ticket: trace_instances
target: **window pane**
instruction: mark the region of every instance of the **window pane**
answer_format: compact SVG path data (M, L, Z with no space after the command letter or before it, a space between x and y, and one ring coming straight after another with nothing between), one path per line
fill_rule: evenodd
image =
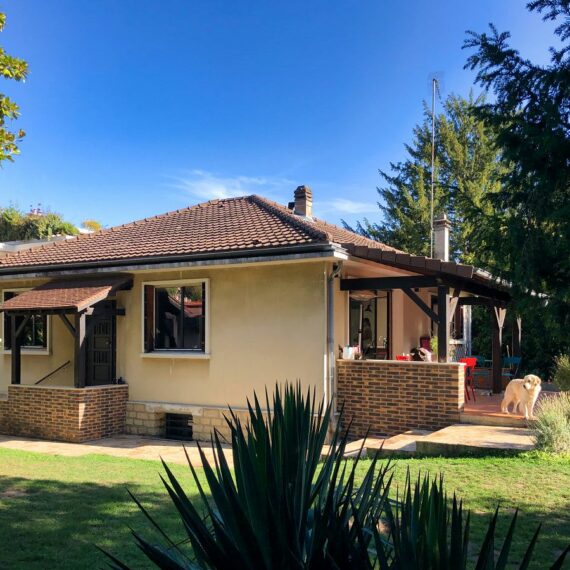
M204 343L205 333L204 329L205 301L203 293L203 286L201 284L183 288L184 318L183 326L184 332L184 348L192 350L204 350Z
M205 351L205 288L204 284L183 287L155 288L155 348L164 350L171 349Z
M21 334L20 338L21 346L27 348L47 348L47 315L32 315L26 324ZM4 315L4 347L7 351L11 349L11 317ZM19 293L12 292L4 292L4 299L5 301L14 297ZM25 318L20 316L16 318L16 326L19 327Z
M349 321L350 337L349 341L351 346L358 346L359 340L359 332L362 333L362 351L365 356L370 356L375 352L376 344L376 324L377 319L376 314L376 300L373 299L367 302L361 302L350 298L350 312ZM360 324L361 310L362 312L362 329L360 330Z
M180 288L157 288L155 290L155 348L160 349L182 349L181 330L181 312L180 305L181 292Z

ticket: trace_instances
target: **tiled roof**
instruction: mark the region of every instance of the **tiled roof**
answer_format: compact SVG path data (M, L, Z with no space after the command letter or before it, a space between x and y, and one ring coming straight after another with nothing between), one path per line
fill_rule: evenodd
M68 281L62 280L55 280L20 294L6 301L0 306L0 310L6 311L49 310L65 310L80 311L106 298L122 286L129 282L130 278L123 276L109 277L103 278Z
M132 260L159 258L174 258L196 254L235 252L242 250L260 250L279 247L289 247L331 243L348 243L391 251L396 250L330 224L317 220L310 221L295 215L285 207L258 196L253 196L211 201L194 206L67 240L56 242L8 256L0 260L0 271L15 268L47 266L72 266L78 264L104 262L109 263Z

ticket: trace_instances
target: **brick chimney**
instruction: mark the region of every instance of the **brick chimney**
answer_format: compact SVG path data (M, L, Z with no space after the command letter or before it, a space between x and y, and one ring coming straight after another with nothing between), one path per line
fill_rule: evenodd
M297 188L294 193L294 214L305 217L312 217L312 206L313 202L312 191L308 186L302 185Z
M434 243L433 258L445 261L449 261L449 231L451 227L451 223L445 214L440 214L434 221Z

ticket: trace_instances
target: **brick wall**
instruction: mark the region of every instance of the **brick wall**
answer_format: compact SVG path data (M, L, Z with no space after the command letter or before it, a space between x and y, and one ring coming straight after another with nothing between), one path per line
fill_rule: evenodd
M128 398L128 385L110 385L82 388L77 388L19 385L9 385L8 396L4 412L4 422L0 419L0 428L5 434L41 438L60 441L79 442L108 437L125 432L126 405ZM0 402L0 417L2 414L2 406Z
M8 405L7 394L5 398L3 394L0 397L0 434L5 433L7 428L8 422Z
M454 363L436 363L357 360L338 360L337 365L337 388L339 409L344 402L344 427L352 418L353 422L351 430L352 436L363 437L369 427L371 435L386 436L394 435L412 429L435 430L459 422L459 416L464 404L464 366Z

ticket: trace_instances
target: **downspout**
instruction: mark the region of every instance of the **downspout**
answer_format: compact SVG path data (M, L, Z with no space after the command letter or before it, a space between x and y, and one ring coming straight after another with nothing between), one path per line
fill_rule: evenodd
M327 368L325 378L324 394L325 404L331 403L332 409L330 431L335 430L337 423L336 394L335 381L336 364L334 342L334 279L340 275L342 268L342 261L333 266L331 273L327 278Z

